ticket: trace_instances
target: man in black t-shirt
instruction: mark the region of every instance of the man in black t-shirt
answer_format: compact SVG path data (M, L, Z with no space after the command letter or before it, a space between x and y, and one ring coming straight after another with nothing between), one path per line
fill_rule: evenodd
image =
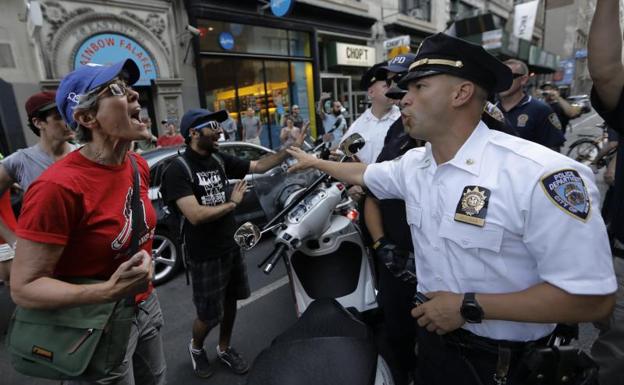
M622 54L622 45L619 13L619 0L598 0L590 30L588 42L588 67L593 83L591 99L594 108L610 127L617 131L620 135L624 135L624 67L621 60ZM618 282L618 289L615 308L610 318L598 324L601 333L591 349L592 356L600 367L599 380L600 385L624 385L624 146L619 143L616 162L615 183L610 192L610 222L608 226L614 254L614 267Z
M233 239L235 229L234 211L243 198L246 188L244 179L237 183L229 196L226 190L228 178L241 179L249 172L262 173L276 166L288 156L285 150L253 162L218 152L218 140L222 132L221 123L227 119L227 113L224 109L213 113L203 109L194 109L187 112L182 118L180 130L188 147L180 160L175 158L165 172L163 183L167 204L178 209L187 221L183 234L189 255L193 292L193 299L197 312L197 317L194 322L189 350L194 371L199 377L206 378L213 373L203 347L204 341L211 329L220 324L219 344L217 348L217 357L237 374L244 374L250 367L240 354L230 346L231 337L236 313L236 301L249 297L250 291L244 262L239 249ZM307 132L303 131L294 144L300 146Z

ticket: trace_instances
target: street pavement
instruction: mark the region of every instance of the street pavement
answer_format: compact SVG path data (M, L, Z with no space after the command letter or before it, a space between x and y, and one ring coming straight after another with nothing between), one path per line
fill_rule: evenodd
M269 345L272 339L293 324L296 320L295 311L283 263L279 264L270 276L265 275L255 265L271 251L272 244L270 239L261 243L253 250L247 253L246 260L252 294L251 299L240 302L232 345L238 350L251 362L265 348ZM162 333L167 364L167 378L169 384L197 384L230 385L246 383L246 376L235 375L219 363L213 364L217 372L210 379L198 379L192 371L187 348L191 335L191 327L194 316L194 309L191 296L191 287L186 285L185 275L181 273L171 281L158 287L157 290L164 316L165 324ZM29 378L16 373L11 367L4 343L7 324L14 307L10 300L8 290L5 286L0 286L0 384L21 385L58 384L58 382ZM567 152L567 146L578 138L580 134L597 135L602 131L594 126L602 120L592 111L573 121L563 153ZM580 338L577 344L587 351L598 334L591 324L582 324ZM213 330L207 340L205 345L210 361L214 362L216 355L215 349L218 337L218 330ZM605 190L600 173L597 177L601 191Z

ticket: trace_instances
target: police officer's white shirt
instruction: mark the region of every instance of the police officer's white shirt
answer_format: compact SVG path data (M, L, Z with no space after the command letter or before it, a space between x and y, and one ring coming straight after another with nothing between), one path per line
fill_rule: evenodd
M355 133L359 133L365 140L365 145L358 151L357 156L363 163L369 164L374 163L383 148L386 135L389 128L401 115L399 108L395 105L383 116L378 119L374 115L369 107L349 128L341 140L343 140Z
M445 291L460 293L505 293L521 291L542 282L547 282L573 294L606 294L615 292L617 287L605 225L600 214L600 197L591 169L535 143L489 129L482 121L452 160L437 166L429 146L411 150L398 160L369 165L364 175L365 185L380 199L400 198L406 201L407 219L410 226L416 258L418 287L420 292ZM541 178L562 169L574 169L579 173L589 194L592 209L585 222L569 213L555 203L542 186ZM536 340L550 333L556 325L492 320L485 320L479 324L466 324L462 327L484 337L520 341ZM465 186L480 186L491 191L483 228L456 221L454 216Z

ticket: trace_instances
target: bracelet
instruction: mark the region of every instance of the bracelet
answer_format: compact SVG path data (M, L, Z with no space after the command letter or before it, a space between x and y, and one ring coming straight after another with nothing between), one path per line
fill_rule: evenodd
M383 236L382 236L375 242L374 242L372 246L373 250L377 250L380 247L388 243L387 239Z

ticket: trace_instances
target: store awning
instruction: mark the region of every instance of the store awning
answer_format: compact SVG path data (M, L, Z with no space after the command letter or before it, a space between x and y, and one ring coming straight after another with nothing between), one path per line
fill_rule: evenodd
M526 40L520 39L501 29L499 29L464 37L463 39L482 46L491 53L503 60L514 58L524 61L528 64L530 71L541 74L546 73L554 73L558 67L559 57L551 52L546 51Z

